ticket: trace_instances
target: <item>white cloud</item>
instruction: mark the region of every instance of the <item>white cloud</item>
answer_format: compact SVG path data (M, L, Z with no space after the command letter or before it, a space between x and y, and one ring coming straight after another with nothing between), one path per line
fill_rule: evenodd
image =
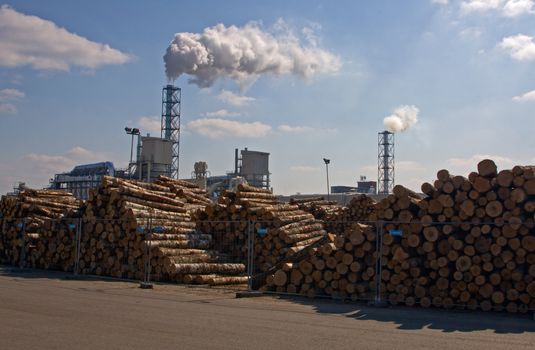
M276 24L274 33L264 30L258 22L251 22L241 27L218 24L212 27L205 28L202 33L192 33L186 32L176 33L164 56L167 77L173 81L184 73L193 77L188 81L202 87L209 87L218 79L230 79L238 82L241 86L254 81L261 75L269 74L278 76L291 74L306 78L322 73L328 73L337 72L341 65L340 59L332 53L317 46L317 39L313 33L313 28L305 29L305 34L309 45L303 45L300 39L293 34L284 21L280 20Z
M496 163L499 168L510 168L516 164L516 161L508 157L498 155L480 154L476 154L468 158L451 158L447 160L449 166L448 170L453 174L467 176L471 172L477 170L477 165L481 160L486 159L492 159Z
M3 4L0 8L0 66L9 67L28 66L40 70L69 70L71 66L78 66L93 69L109 64L122 64L131 60L130 56L105 44L94 42L76 34L72 33L50 21L34 16L23 14Z
M257 138L267 136L271 131L271 126L258 122L247 123L217 118L201 118L190 122L187 124L188 128L204 136L211 138L237 137L250 138Z
M85 162L89 162L106 161L107 155L102 153L91 151L80 146L76 146L61 155L55 155L32 153L23 156L23 160L31 162L39 168L49 170L53 172L59 172L69 170L76 165Z
M449 2L449 0L431 0L432 3L442 5L447 5Z
M9 102L18 100L26 96L23 92L19 90L10 88L0 90L0 114L17 114L17 107L12 103L7 103Z
M89 150L80 146L75 146L65 152L58 154L30 153L10 161L1 161L0 166L0 192L12 190L13 185L20 181L25 182L29 187L40 188L49 184L49 179L53 178L54 174L71 171L76 165L106 161L113 161L111 154ZM115 166L125 166L116 161Z
M512 100L518 102L524 102L535 101L535 90L532 90L521 95L513 97Z
M412 105L404 105L395 109L392 115L385 117L383 121L385 127L388 131L393 132L400 132L405 131L414 125L418 122L418 118L419 110L416 106Z
M207 112L203 114L202 115L206 117L213 118L213 117L217 118L221 118L236 117L241 115L241 113L236 112L232 112L225 109L221 109L216 111L211 112Z
M504 16L511 17L515 17L526 14L531 14L535 13L533 9L535 4L533 0L508 0L504 7L503 12Z
M482 13L494 11L498 11L502 15L506 17L517 17L522 15L535 13L533 9L535 2L534 0L465 0L461 2L460 9L461 15L466 15L474 13Z
M54 174L69 171L75 166L80 164L104 161L108 160L106 154L91 151L77 145L63 154L56 155L36 153L30 153L23 156L21 160L17 162L18 166L16 166L14 171L18 176L20 181L28 182L32 186L40 187L46 185L48 179L52 178Z
M17 109L15 105L8 103L0 103L0 114L13 114L17 113Z
M415 161L397 161L396 160L395 165L396 170L406 173L407 172L420 172L424 171L428 168L426 167L420 163Z
M460 31L459 35L463 38L466 39L476 39L480 37L482 33L482 31L480 28L474 27L469 27Z
M7 88L5 89L0 90L0 101L10 101L19 99L25 97L25 93L21 91L16 89Z
M461 2L460 9L462 15L469 14L475 12L484 12L499 9L502 4L503 0L466 0Z
M377 173L378 166L376 165L378 164L366 164L368 165L364 165L359 168L359 172L362 173Z
M292 126L285 124L281 124L283 125L279 125L277 129L282 132L286 133L297 134L315 132L335 133L339 131L335 128L322 129L310 127L308 126Z
M313 128L305 126L292 126L284 124L278 127L278 130L283 132L290 133L304 133L309 132L314 130Z
M291 166L290 169L291 171L298 172L308 172L306 173L312 172L316 172L322 170L318 167L316 167L304 165L297 165L295 166Z
M80 146L75 146L66 152L66 157L75 161L101 161L105 160L106 156L105 154L100 153L92 151L91 151Z
M504 50L508 51L509 55L514 59L520 61L526 61L535 60L535 42L533 41L533 37L527 35L521 34L512 36L506 37L497 45Z
M39 170L39 172L45 171L50 177L56 172L61 172L66 171L71 168L76 164L74 160L66 156L58 155L51 155L43 154L31 153L23 156L23 160L30 163L34 168Z
M152 133L155 134L160 134L161 132L161 117L155 116L145 116L138 119L137 123L139 127L142 134L146 134L146 132Z
M254 102L256 99L250 96L238 95L228 90L222 90L220 94L218 95L218 99L226 103L234 106L239 107L245 106L252 102Z

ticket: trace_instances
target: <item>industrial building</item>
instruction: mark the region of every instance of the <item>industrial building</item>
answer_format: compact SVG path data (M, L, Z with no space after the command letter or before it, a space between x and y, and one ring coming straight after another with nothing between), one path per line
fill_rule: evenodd
M359 181L357 183L357 191L358 193L369 194L373 194L377 193L377 181L368 181L366 177L367 176L361 176Z
M195 170L192 174L192 181L200 185L205 183L205 187L212 196L215 197L224 190L230 189L235 182L239 180L244 180L250 185L261 188L270 189L271 181L270 183L269 158L269 153L257 151L250 151L247 147L243 150L235 149L234 170L228 172L224 175L212 175L207 171L208 167L206 162L199 162L195 163Z
M234 175L242 177L252 186L261 188L270 189L269 153L249 150L245 146L245 149L240 151L240 155L238 158L238 149L235 150L235 170Z
M100 186L102 176L107 175L152 182L161 175L178 178L179 174L179 164L181 109L181 89L169 84L162 88L161 115L161 137L142 136L140 129L125 127L126 133L132 137L131 142L130 160L127 170L117 170L111 162L106 162L76 166L72 171L55 175L51 182L50 188L62 189L72 192L77 198L87 199L89 189ZM246 147L241 150L235 148L234 163L234 169L223 175L211 175L208 169L208 164L204 161L196 162L190 180L203 188L215 197L224 190L229 189L236 185L236 181L245 181L249 184L258 188L271 189L271 184L269 166L269 153L250 150ZM378 132L378 181L367 181L365 177L361 177L356 186L328 186L330 193L352 195L358 193L385 195L391 193L394 183L394 134L388 131ZM137 141L134 153L134 141L137 136Z
M160 175L170 176L172 165L172 151L173 143L169 140L156 137L144 136L138 135L138 143L136 160L131 162L127 169L116 169L113 163L108 161L104 162L76 166L72 171L64 173L56 174L50 182L50 188L65 190L72 193L78 199L87 199L89 190L100 186L103 175L113 176L122 178L135 179L152 182Z
M132 178L136 178L148 182L152 182L161 175L169 176L172 172L172 151L173 143L171 140L155 137L148 136L144 137L141 137L141 153L139 157L139 162L135 172L132 174Z
M89 190L100 185L102 176L106 175L152 182L161 175L178 178L179 164L180 118L181 92L180 88L170 85L165 85L162 90L161 137L141 136L140 129L127 127L125 129L127 135L131 135L131 143L130 160L127 170L116 170L112 162L103 162L76 166L71 172L56 174L50 182L50 188L69 191L76 197L80 199L87 199ZM134 156L134 137L137 137L135 157Z
M68 191L73 194L76 198L85 200L88 199L89 191L91 189L99 186L102 180L102 176L117 176L124 175L124 172L117 172L112 162L104 162L75 166L72 171L55 175L50 184L50 188Z

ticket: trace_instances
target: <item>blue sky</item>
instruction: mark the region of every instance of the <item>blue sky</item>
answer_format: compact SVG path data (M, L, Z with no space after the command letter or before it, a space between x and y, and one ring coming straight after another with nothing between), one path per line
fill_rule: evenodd
M270 164L275 192L284 194L325 192L323 157L331 158L331 185L353 185L361 174L376 179L377 133L384 129L383 120L401 106L416 106L418 121L405 131L396 134L396 182L418 190L420 182L433 180L437 170L447 168L456 174L467 175L482 157L493 157L501 167L535 163L534 145L535 67L535 7L532 0L440 0L386 1L274 1L256 4L249 1L220 2L132 1L4 1L0 14L0 194L9 190L19 180L34 186L43 186L54 173L71 169L74 165L108 159L123 167L129 158L129 140L122 129L128 124L154 134L151 127L161 111L161 88L167 81L163 57L175 33L199 33L218 24L237 27L239 33L253 21L255 29L278 41L291 34L297 48L314 48L333 59L328 67L320 67L306 78L292 71L254 75L246 85L223 76L206 89L187 82L191 76L181 75L174 83L182 88L181 177L189 177L195 161L206 160L213 176L232 169L234 147L271 152Z

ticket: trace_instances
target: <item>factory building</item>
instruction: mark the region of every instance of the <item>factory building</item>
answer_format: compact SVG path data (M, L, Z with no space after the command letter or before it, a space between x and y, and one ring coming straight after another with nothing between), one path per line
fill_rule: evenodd
M252 186L261 188L270 189L269 153L249 150L246 148L240 151L238 157L238 149L235 149L235 168L234 175L242 177Z
M117 172L112 162L104 162L75 166L72 171L55 175L50 184L50 188L64 190L73 194L76 198L84 200L88 199L89 191L91 189L99 186L102 180L102 176L106 175L111 176L117 176L124 175L124 172Z
M172 164L172 148L173 144L171 140L155 137L147 136L145 137L141 137L141 152L135 172L132 174L132 178L138 179L148 182L152 182L157 179L160 175L170 176L172 172L171 168Z
M223 191L231 189L239 183L247 182L250 185L261 188L270 189L269 153L257 151L251 151L246 148L243 150L235 149L234 170L228 172L224 175L211 175L208 169L207 163L203 161L196 162L192 174L192 178L189 180L206 189L211 196L216 197Z
M115 168L112 162L103 162L76 166L72 171L64 173L56 174L50 182L50 188L65 190L72 193L76 198L84 200L88 198L89 190L100 186L102 179L104 175L133 179L152 182L161 175L170 176L172 172L172 141L147 135L140 137L136 160L132 162L126 170L120 170Z
M360 176L360 181L357 181L357 187L349 186L345 186L339 185L330 187L330 192L333 194L349 193L368 194L376 194L377 185L377 181L367 181L366 176Z

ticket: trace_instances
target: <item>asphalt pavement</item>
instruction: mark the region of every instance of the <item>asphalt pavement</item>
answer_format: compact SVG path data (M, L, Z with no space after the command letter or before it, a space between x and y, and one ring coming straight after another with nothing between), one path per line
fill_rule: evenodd
M28 270L22 271L0 268L0 349L273 349L472 349L535 349L535 322L530 315L416 309L399 307L381 308L323 300L298 299L282 299L271 297L247 298L236 299L233 291L158 284L153 290L139 289L137 283L109 280L87 279L72 279L66 274Z

